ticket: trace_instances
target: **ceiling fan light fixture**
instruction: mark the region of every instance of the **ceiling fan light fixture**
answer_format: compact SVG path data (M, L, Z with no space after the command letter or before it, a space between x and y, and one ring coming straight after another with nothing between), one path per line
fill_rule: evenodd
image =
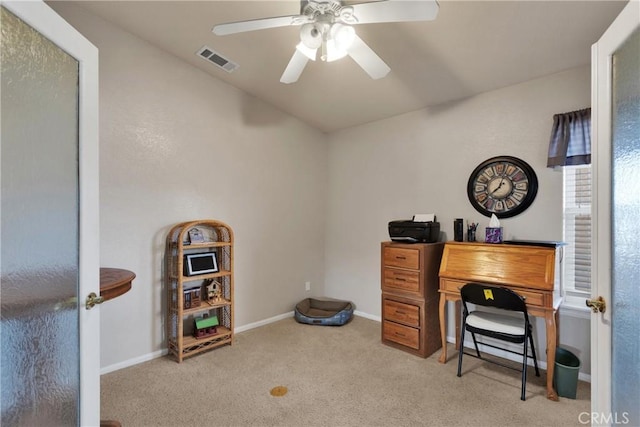
M303 25L300 30L300 37L301 41L307 48L312 49L316 49L320 47L322 43L322 31L313 23L309 23Z
M348 53L347 50L339 48L335 40L331 39L326 42L326 46L325 53L322 59L327 62L332 62L345 57Z
M315 61L316 60L317 52L317 48L312 49L307 46L302 42L300 42L296 47L297 50L311 60Z
M289 84L297 81L309 60L315 60L318 49L321 49L320 60L330 62L348 55L373 79L380 79L389 73L390 67L357 35L353 25L358 24L386 23L412 21L430 21L437 17L439 6L437 0L369 0L359 4L356 0L300 0L300 13L296 15L282 16L219 24L212 29L216 35L226 35L244 32L290 26L300 26L300 40L280 80L283 83ZM212 58L204 54L199 55L214 62Z
M358 23L358 20L354 14L354 8L351 6L344 6L340 9L339 16L341 21L346 23L353 24Z
M335 41L335 47L346 52L352 44L355 38L355 30L352 26L339 23L335 23L331 26L330 33L330 39Z
M321 59L327 62L331 62L343 58L348 54L348 50L355 40L355 31L353 27L339 23L334 23L331 27L326 41L323 46L323 53Z

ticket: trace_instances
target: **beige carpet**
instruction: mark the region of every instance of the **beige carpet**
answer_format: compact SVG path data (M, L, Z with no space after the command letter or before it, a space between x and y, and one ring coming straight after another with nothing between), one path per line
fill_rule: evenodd
M339 327L330 327L298 324L291 318L238 334L234 344L193 357L180 364L165 357L101 376L102 419L117 419L125 426L579 426L579 413L590 411L590 386L580 381L576 400L561 397L558 403L545 398L544 370L538 379L530 369L527 387L527 401L520 401L520 373L465 356L462 378L456 377L456 352L450 348L450 361L443 365L437 362L438 352L426 360L389 347L380 343L380 323L356 316L349 324ZM280 397L271 396L270 391L277 386L287 387L287 393Z

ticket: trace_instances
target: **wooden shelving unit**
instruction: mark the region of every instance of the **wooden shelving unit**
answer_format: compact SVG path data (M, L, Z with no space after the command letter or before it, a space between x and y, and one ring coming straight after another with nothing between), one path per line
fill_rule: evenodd
M174 356L179 363L186 358L214 348L233 343L233 321L234 315L233 230L226 224L216 220L198 220L177 224L170 231L166 240L165 263L165 281L167 288L167 316L166 321L168 350L170 355ZM185 255L215 253L218 272L188 276L184 271ZM216 335L199 338L194 337L194 318L205 315L217 316L219 321ZM200 289L200 302L194 307L184 308L184 290ZM208 299L207 286L212 280L219 284L219 294L216 298ZM203 237L204 242L190 243L189 231L197 228Z

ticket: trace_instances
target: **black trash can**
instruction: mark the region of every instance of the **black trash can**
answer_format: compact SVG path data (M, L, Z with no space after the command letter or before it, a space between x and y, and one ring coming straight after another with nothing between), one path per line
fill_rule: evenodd
M553 383L555 389L559 396L574 399L576 398L579 370L581 365L580 359L571 352L563 348L557 347L556 350Z

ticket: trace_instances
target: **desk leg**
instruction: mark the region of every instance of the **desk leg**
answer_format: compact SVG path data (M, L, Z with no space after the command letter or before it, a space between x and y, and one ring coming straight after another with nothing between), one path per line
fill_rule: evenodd
M440 293L439 310L440 332L441 333L442 349L441 355L439 359L439 363L446 363L447 357L447 352L446 329L446 297L444 293Z
M556 341L556 346L558 346L560 341L559 332L559 309L558 309L556 310L555 311L555 317Z
M461 301L457 299L454 303L455 329L455 347L457 351L460 351L460 347L461 325Z
M555 367L555 356L557 340L556 317L554 311L548 311L545 316L546 324L547 357L547 397L549 400L558 401L559 399L557 394L553 388L553 379Z

